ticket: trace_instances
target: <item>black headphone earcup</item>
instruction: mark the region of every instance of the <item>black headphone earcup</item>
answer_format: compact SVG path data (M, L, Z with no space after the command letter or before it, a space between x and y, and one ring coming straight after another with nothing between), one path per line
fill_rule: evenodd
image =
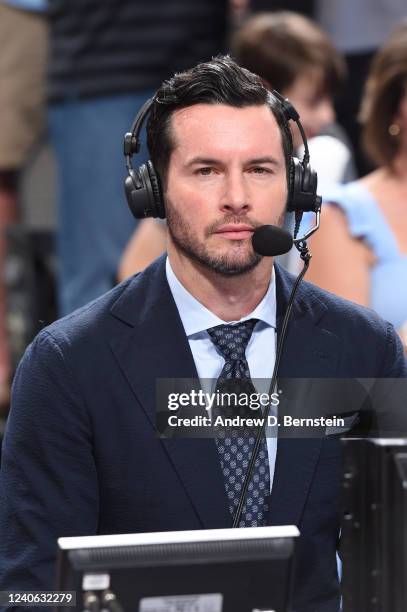
M164 206L161 194L161 187L159 179L150 160L146 164L142 164L138 170L130 169L124 183L126 198L130 209L133 215L137 219L141 219L149 217L158 218L165 218L165 213Z
M149 159L146 164L148 172L151 187L152 197L154 201L154 215L151 215L157 218L165 219L165 210L160 179L155 171L154 167L151 161Z
M317 174L309 165L305 165L297 158L293 157L290 164L289 179L289 191L287 205L287 212L315 212L320 205L320 199L317 195Z
M142 181L139 172L133 169L129 169L127 177L125 179L124 184L126 199L129 206L130 210L135 218L139 219L144 217L144 207L142 193Z

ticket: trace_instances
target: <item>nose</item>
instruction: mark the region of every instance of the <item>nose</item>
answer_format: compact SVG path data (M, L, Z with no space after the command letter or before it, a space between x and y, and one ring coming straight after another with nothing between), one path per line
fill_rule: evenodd
M243 212L247 212L250 208L248 191L245 182L245 178L242 171L235 171L228 174L225 178L225 188L220 203L220 207L223 212L238 214Z

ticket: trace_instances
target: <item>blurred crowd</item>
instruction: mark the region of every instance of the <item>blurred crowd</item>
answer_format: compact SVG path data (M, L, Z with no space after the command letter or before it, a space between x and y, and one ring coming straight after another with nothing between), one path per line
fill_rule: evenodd
M166 77L221 52L229 51L240 64L259 75L266 85L289 98L299 112L309 144L312 166L317 170L324 203L320 228L310 242L313 259L306 279L355 302L369 306L394 325L407 346L407 7L404 0L321 0L300 2L261 0L111 0L0 0L0 414L6 415L12 374L23 349L40 327L98 297L117 282L142 269L165 249L166 223L152 219L135 222L124 200L123 181L126 173L122 148L124 133L128 131L138 110ZM53 163L40 168L40 179L56 185L51 197L56 220L46 232L32 232L27 224L27 210L41 209L45 204L35 193L22 189L24 178L44 145L51 149ZM300 263L292 252L280 262L295 273ZM302 138L294 125L293 140L299 156L303 156ZM136 163L149 159L143 143ZM313 220L304 218L304 227Z

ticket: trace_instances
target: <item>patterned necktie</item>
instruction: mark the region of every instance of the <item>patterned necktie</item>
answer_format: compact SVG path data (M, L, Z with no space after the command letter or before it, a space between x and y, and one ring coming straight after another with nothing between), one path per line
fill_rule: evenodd
M220 325L207 330L211 339L224 358L225 363L217 382L215 390L228 392L247 393L257 393L250 377L250 371L245 352L257 319L251 319L234 325ZM250 459L255 443L256 429L251 436L238 437L223 435L215 439L219 455L230 512L234 516L237 508ZM249 527L262 526L266 524L269 507L270 485L270 474L266 439L263 437L248 489L246 500L238 527ZM250 416L255 418L261 416L260 411L252 411L247 406L242 410L239 406L230 408L221 404L212 418L220 414L224 417L237 416ZM227 383L233 383L231 388Z

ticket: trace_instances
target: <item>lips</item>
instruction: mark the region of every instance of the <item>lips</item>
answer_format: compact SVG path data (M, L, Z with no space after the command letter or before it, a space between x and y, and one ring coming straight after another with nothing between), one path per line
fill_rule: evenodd
M220 233L232 231L232 232L241 231L254 231L254 229L252 226L245 224L239 224L233 223L235 224L227 224L219 228L216 233Z
M251 238L255 229L251 225L247 225L243 223L230 223L227 225L222 225L215 233L225 238L229 238L231 240L242 240L245 238Z
M229 239L242 239L251 237L255 229L252 226L244 224L226 224L228 225L221 226L215 233Z

